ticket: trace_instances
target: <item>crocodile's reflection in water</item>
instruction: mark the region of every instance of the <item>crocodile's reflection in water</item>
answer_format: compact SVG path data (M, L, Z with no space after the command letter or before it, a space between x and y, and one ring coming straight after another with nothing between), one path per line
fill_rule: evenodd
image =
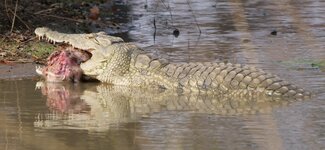
M265 97L259 96L255 93L247 93L243 94L237 91L225 94L210 94L204 93L190 94L180 94L174 91L134 88L130 88L118 86L112 86L101 84L92 85L85 88L71 84L46 83L42 83L41 89L43 94L47 96L47 104L51 113L37 115L34 124L37 127L52 129L62 128L96 130L108 130L110 125L115 125L120 123L133 122L139 121L143 117L147 117L153 113L167 111L181 111L191 113L199 113L221 115L242 115L260 113L268 113L278 106L284 106L290 103L290 99L277 99L269 97Z
M51 112L62 113L70 113L74 114L76 113L80 113L84 111L88 111L90 110L88 106L84 101L80 99L81 91L78 87L79 86L74 86L71 84L61 84L49 83L45 86L42 81L37 84L41 84L41 90L42 94L47 96L47 101L46 103L49 108Z

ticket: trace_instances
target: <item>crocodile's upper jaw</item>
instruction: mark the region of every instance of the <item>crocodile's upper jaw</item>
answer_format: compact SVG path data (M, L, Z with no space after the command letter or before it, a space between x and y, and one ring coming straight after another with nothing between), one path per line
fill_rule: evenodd
M76 48L86 50L104 50L105 48L113 43L123 42L123 39L116 37L110 36L106 34L103 32L87 34L69 34L57 32L45 27L40 27L42 28L36 28L35 33L40 39L44 38L50 42L57 43L65 43L70 45Z

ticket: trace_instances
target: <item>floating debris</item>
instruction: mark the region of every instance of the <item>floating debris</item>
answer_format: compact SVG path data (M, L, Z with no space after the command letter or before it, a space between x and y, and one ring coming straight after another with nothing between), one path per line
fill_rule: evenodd
M177 38L179 36L180 32L178 29L176 29L173 31L173 35Z
M277 35L277 31L275 30L274 30L269 34L273 35Z

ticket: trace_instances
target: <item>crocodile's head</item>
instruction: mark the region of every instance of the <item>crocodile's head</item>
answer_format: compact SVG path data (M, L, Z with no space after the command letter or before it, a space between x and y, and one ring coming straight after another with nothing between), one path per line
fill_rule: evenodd
M51 43L56 44L65 45L65 48L55 52L49 57L46 67L42 68L36 68L38 73L46 78L46 80L53 82L58 82L67 80L78 81L82 73L88 76L92 76L96 78L97 75L101 74L102 69L98 69L104 64L102 62L106 61L105 57L110 54L109 48L108 47L114 43L124 42L121 38L117 37L110 36L102 32L97 33L85 34L70 34L57 32L45 27L35 29L35 34L41 39L45 39ZM84 59L90 56L90 59Z

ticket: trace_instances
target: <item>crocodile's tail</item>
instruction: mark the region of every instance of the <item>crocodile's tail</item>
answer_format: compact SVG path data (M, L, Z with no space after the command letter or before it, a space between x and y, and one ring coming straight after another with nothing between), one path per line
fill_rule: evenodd
M206 90L211 90L225 92L232 90L246 90L259 92L271 96L275 96L299 98L303 98L310 97L311 93L288 82L284 81L275 75L267 73L260 69L256 69L255 67L243 66L239 64L211 63L182 63L178 64L169 64L160 70L167 76L177 80L180 87L190 87L191 89Z

